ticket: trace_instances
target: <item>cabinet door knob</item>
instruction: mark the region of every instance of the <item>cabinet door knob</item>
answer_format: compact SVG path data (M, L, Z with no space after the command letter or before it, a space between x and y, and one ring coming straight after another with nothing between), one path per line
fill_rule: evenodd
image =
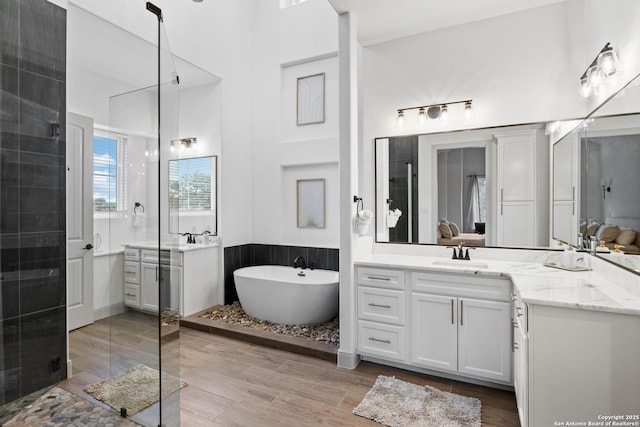
M82 249L89 250L93 249L93 245L90 243L89 243Z

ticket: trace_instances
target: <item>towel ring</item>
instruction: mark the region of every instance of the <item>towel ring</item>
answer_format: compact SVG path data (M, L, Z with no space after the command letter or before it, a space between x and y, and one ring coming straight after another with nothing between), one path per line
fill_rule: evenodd
M139 207L143 208L142 209L143 214L145 211L144 205L138 202L135 202L134 207L134 213L137 213L137 208Z
M362 197L359 197L355 195L354 194L353 199L354 203L357 203L356 210L356 212L358 212L365 209L364 208Z

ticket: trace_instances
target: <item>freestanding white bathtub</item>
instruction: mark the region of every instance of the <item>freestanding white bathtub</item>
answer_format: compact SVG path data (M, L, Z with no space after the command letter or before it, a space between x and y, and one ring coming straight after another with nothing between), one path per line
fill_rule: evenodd
M291 325L316 324L329 321L336 317L338 312L339 290L339 275L337 271L301 269L283 266L266 265L241 268L234 271L234 276L236 288L240 302L246 314L259 319L275 323Z

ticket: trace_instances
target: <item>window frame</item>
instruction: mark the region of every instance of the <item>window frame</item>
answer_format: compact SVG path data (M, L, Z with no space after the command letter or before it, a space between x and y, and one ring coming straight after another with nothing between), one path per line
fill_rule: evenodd
M123 134L95 128L93 133L94 143L92 169L93 179L92 202L93 206L92 209L94 218L106 218L114 215L126 217L128 196L128 175L127 170L128 148L128 136ZM95 141L96 137L116 140L116 153L115 164L116 170L115 174L116 184L116 209L98 210L95 209Z

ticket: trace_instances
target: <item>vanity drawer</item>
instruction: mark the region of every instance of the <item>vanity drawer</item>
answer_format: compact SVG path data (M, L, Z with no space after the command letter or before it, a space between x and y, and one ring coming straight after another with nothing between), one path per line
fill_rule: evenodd
M473 275L466 276L462 275L413 272L411 274L411 287L413 291L450 296L458 296L462 297L498 301L510 301L511 282L507 279L480 277Z
M128 283L132 283L139 284L140 282L140 263L132 261L124 261L124 281Z
M140 286L134 284L124 283L124 305L134 307L140 307Z
M405 304L404 291L382 289L358 286L358 315L359 319L394 324L399 325L403 325L405 320Z
M380 268L360 267L357 270L357 283L360 285L365 285L375 287L380 287L392 289L397 289L401 290L404 289L404 271L402 270L384 269Z
M382 357L386 359L390 359L404 361L405 357L405 332L403 327L399 326L387 325L365 321L358 321L358 351L359 353Z
M139 261L140 259L140 250L135 248L125 248L124 253L124 257L125 261Z

